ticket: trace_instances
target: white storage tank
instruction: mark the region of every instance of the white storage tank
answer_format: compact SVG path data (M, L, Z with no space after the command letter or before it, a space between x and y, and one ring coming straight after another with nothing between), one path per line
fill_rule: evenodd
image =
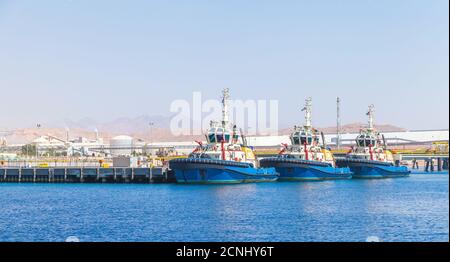
M134 142L132 137L124 135L120 135L120 136L113 137L110 142L111 154L114 156L130 156L132 153Z

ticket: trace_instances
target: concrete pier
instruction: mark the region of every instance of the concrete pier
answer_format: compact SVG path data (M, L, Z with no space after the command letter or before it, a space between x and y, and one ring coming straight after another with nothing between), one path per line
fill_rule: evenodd
M19 182L42 183L168 183L175 182L174 177L168 169L159 167L153 168L113 168L75 167L62 167L60 168L0 168L0 182Z

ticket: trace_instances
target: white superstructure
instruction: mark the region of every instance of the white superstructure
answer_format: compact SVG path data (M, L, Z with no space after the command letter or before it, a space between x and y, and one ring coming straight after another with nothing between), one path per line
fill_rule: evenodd
M291 144L283 143L283 149L279 154L287 157L305 160L321 162L325 162L334 167L334 160L331 152L325 149L324 141L320 142L321 137L323 137L319 131L312 127L312 98L307 98L305 102L305 107L301 110L305 112L305 122L303 126L295 126L289 138Z
M221 122L211 121L209 130L207 131L206 138L207 139L206 144L198 140L198 146L190 155L191 158L205 158L250 163L256 166L257 160L252 150L246 147L245 142L245 138L239 132L236 125L231 126L229 122L228 113L228 108L229 90L225 88L222 93L222 118Z

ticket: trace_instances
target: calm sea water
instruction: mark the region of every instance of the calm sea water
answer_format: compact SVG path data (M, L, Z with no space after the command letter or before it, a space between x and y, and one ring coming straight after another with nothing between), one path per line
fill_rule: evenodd
M449 174L415 174L408 178L377 180L354 180L298 183L292 182L213 186L164 184L156 185L59 184L0 184L0 241L64 241L70 236L75 236L81 241L364 241L372 235L383 241L449 241Z

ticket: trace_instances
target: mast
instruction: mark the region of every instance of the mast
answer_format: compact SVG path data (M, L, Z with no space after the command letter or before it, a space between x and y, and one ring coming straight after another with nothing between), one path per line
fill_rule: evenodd
M340 99L341 98L337 97L337 129L336 145L338 150L340 149L341 136L340 132L341 128L340 124Z
M222 124L224 128L228 126L229 123L228 108L229 93L229 89L228 88L224 88L222 92Z
M69 136L69 132L70 132L68 127L65 128L66 134L66 142L69 142L70 138Z
M367 114L369 116L368 119L368 129L372 131L373 129L374 131L374 106L372 103L369 107Z
M95 139L97 143L99 140L99 132L97 128L94 129L95 135Z
M301 110L304 111L305 111L305 124L304 126L308 128L312 126L311 121L311 113L312 101L311 97L310 97L305 100L305 107Z

